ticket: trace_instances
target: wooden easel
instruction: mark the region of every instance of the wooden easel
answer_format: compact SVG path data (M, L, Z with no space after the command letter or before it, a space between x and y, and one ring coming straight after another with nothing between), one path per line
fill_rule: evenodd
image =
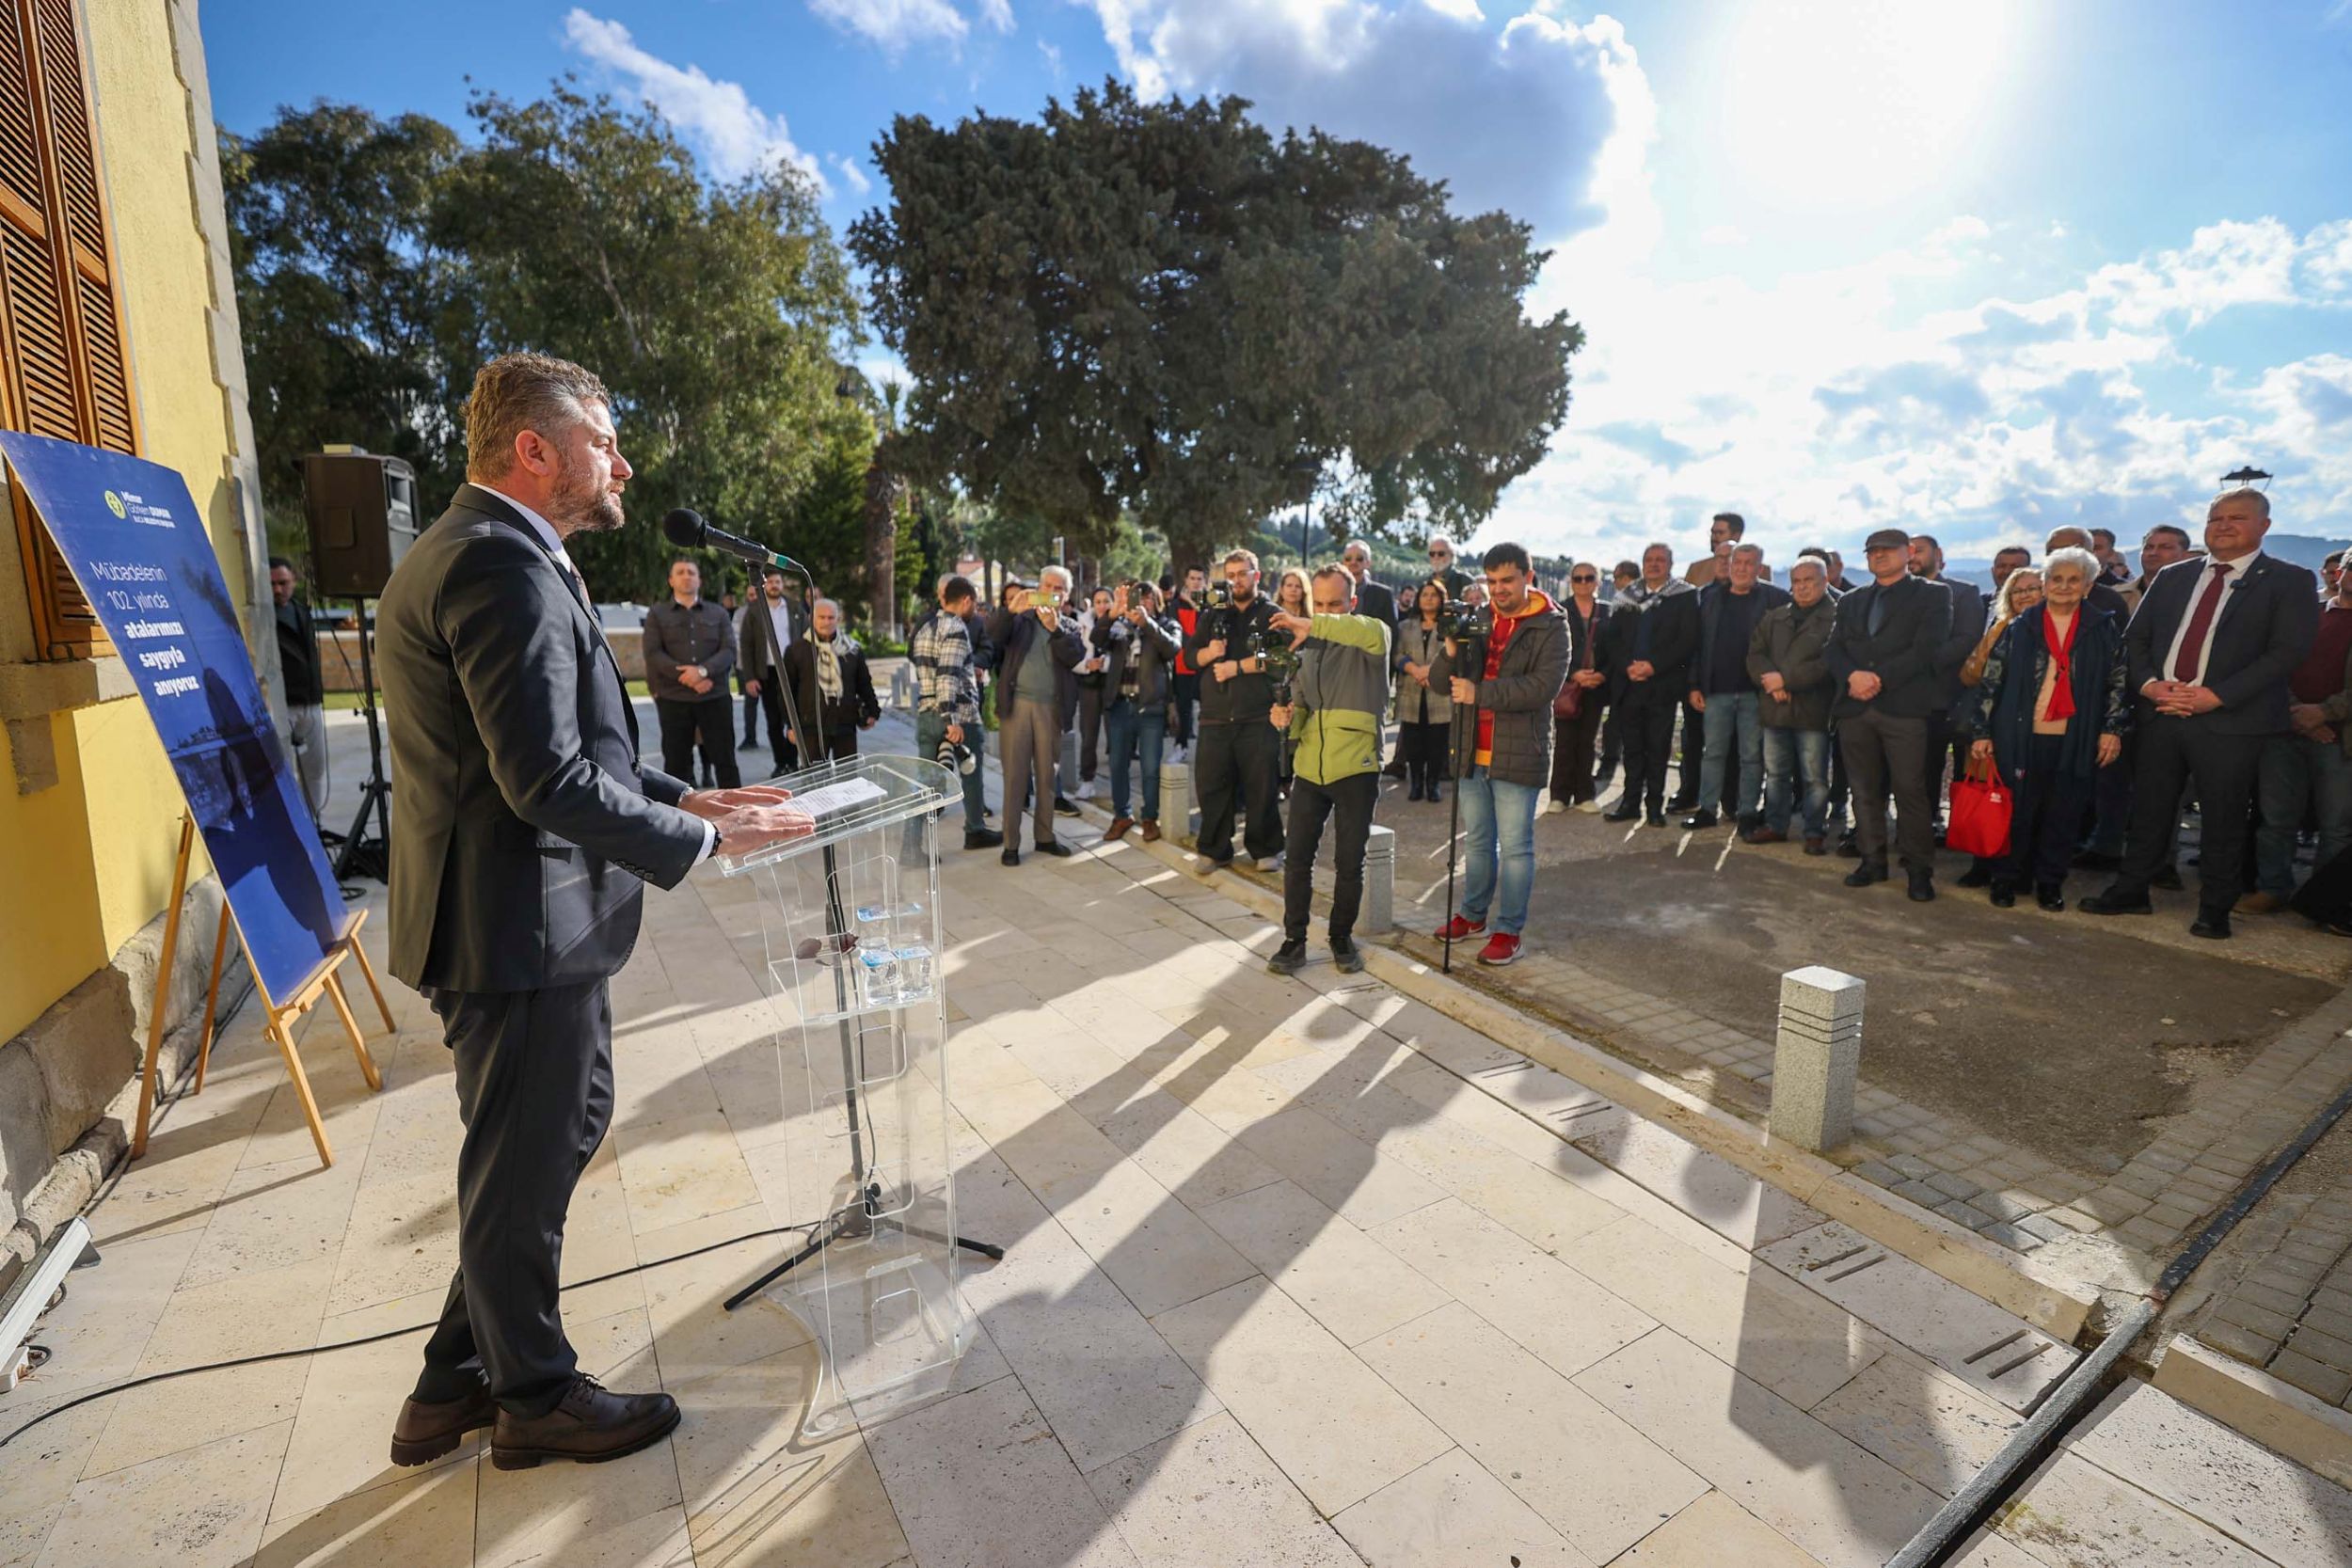
M310 1086L292 1035L292 1023L325 996L333 1003L371 1091L381 1091L382 1082L337 972L346 955L355 959L373 994L388 1032L396 1027L384 994L358 936L368 911L349 911L335 943L285 1000L273 999L256 966L254 982L266 1012L265 1031L280 1051L324 1167L333 1164L333 1156ZM130 1151L134 1159L145 1154L154 1102L172 969L196 829L191 816L183 815L145 1054L136 1125ZM227 940L233 912L224 897L208 987L193 1094L201 1092L208 1064Z

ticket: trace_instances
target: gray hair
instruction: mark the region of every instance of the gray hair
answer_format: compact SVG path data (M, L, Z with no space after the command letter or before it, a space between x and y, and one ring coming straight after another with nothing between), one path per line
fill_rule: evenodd
M1064 567L1057 564L1041 567L1039 576L1039 585L1041 589L1049 577L1058 579L1063 593L1067 594L1073 591L1074 580L1069 571Z
M2071 567L2082 573L2086 587L2097 583L2103 569L2096 556L2090 550L2079 546L2063 546L2047 553L2039 568L2046 587L2050 573L2059 567Z
M1765 551L1760 544L1750 542L1742 542L1735 545L1730 554L1735 558L1743 554L1753 555L1760 566L1764 562Z
M1788 566L1788 575L1792 582L1798 571L1810 569L1816 571L1826 580L1828 574L1828 563L1820 556L1808 553L1800 556Z
M832 609L836 616L837 620L841 618L841 607L837 601L829 597L818 597L811 607L812 619L816 610L828 608Z

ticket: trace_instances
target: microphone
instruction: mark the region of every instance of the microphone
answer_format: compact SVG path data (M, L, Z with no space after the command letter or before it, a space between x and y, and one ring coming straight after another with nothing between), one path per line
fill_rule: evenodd
M692 509L680 507L670 511L662 519L662 531L670 542L682 547L716 549L762 567L771 564L795 570L807 577L807 569L800 562L754 541L713 527Z

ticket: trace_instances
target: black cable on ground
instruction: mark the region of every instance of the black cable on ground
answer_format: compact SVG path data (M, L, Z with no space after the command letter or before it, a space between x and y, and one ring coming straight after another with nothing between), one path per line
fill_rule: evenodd
M2121 1358L2172 1296L2277 1182L2352 1109L2352 1086L2348 1086L2240 1187L2196 1238L2167 1266L2145 1298L2136 1303L1982 1469L1954 1495L1888 1562L1888 1568L1939 1568L2013 1496L2016 1490L2066 1439L2091 1406L2091 1398L2122 1382Z
M207 1371L233 1369L317 1354L381 1342L433 1327L433 1321L391 1329L347 1340L216 1361L157 1372L86 1392L35 1417L0 1438L0 1449L50 1418L85 1404L154 1384ZM578 1290L695 1258L752 1240L806 1232L824 1223L820 1221L762 1228L669 1257L641 1263L561 1287L564 1291Z

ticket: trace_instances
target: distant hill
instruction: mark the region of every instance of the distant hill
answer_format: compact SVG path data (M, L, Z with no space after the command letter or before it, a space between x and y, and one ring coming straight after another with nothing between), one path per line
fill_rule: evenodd
M2265 552L2318 573L2325 557L2344 547L2344 542L2317 536L2275 532L2265 536ZM1989 590L1992 583L1992 561L1983 558L1947 560L1946 575ZM2126 549L2127 558L2137 561L2137 551Z

